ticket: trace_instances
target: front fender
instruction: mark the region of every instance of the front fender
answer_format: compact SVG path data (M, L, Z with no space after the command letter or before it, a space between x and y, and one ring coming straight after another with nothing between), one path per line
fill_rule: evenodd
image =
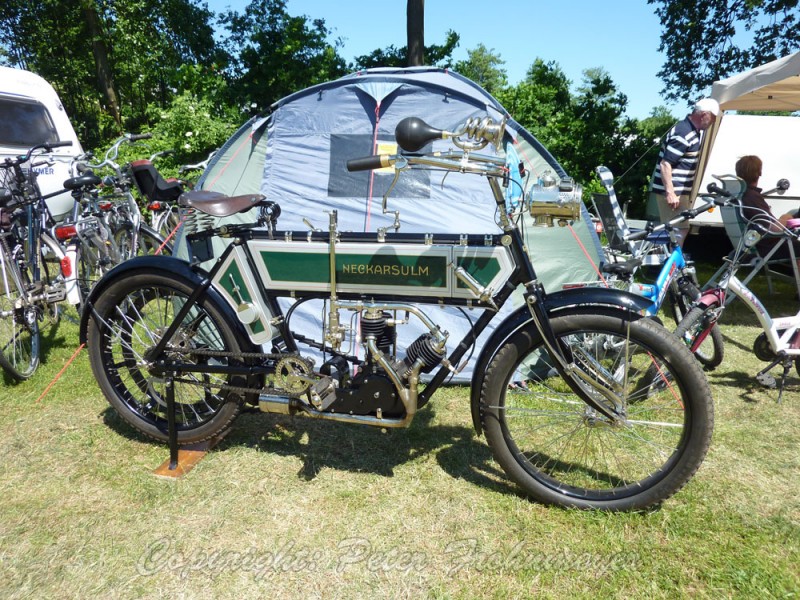
M583 287L558 291L547 295L544 300L548 317L555 316L568 309L593 306L601 306L640 314L653 303L648 299L626 291L614 288L594 287ZM501 322L484 345L475 365L471 386L471 410L473 425L478 436L483 432L480 422L480 397L483 383L489 363L501 346L515 333L528 326L533 326L533 318L527 306L522 305Z
M171 256L158 256L150 255L137 257L126 261L118 265L102 277L95 285L84 303L80 323L80 342L84 345L87 341L87 332L88 322L93 310L94 303L112 283L140 272L157 270L163 272L167 272L176 279L182 278L198 287L209 275L202 269L191 266L188 262ZM249 344L249 337L230 305L225 301L213 287L209 287L206 294L214 300L221 309L225 312L226 320L236 330L238 339ZM258 351L255 345L251 344L249 348L243 348L244 351Z

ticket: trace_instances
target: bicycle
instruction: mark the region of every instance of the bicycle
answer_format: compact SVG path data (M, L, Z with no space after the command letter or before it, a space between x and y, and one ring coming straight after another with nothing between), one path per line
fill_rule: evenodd
M204 190L184 193L187 240L193 259L138 257L115 268L92 291L81 321L81 338L87 345L92 371L111 406L141 434L170 443L171 464L176 465L178 445L212 438L227 429L246 403L268 412L386 428L406 428L433 393L466 363L481 333L495 320L497 326L478 354L471 387L471 409L475 430L484 434L499 465L530 497L549 504L609 510L640 509L666 500L689 480L706 455L713 426L713 405L707 381L686 347L655 322L640 315L648 300L617 289L587 288L544 293L520 233L527 217L565 223L580 216L581 189L564 179L553 202L523 199L515 213L507 214L504 187L513 184L504 157L477 152L489 145L503 149L505 123L472 119L454 132L439 130L411 117L400 122L395 135L403 154L352 158L347 170L394 169L394 181L384 198L383 212L394 184L410 168L479 175L488 182L501 234L471 235L399 233L400 213L394 210L395 226L368 233L339 231L336 212L329 213L327 231L277 231L275 205L258 194L232 197ZM471 330L448 352L449 336L430 315L441 305L459 307ZM295 308L309 301L323 302L317 334L300 334L292 325ZM266 229L240 223L214 226L214 218L242 213L260 205L274 217ZM399 343L397 330L413 321L423 327L423 333L408 345ZM663 388L642 390L638 382L654 369L664 378ZM525 302L510 314L500 312L521 285ZM418 152L433 140L449 140L458 150ZM231 242L216 256L211 241L220 236ZM285 312L277 299L295 300ZM509 383L525 380L524 389L510 389ZM317 367L312 352L321 352L323 363Z
M121 144L150 138L152 134L125 134L116 140L106 152L103 160L97 163L88 162L94 157L89 153L79 156L73 168L80 175L65 182L65 186L73 191L76 201L71 217L56 229L56 235L67 244L76 244L78 251L79 278L86 293L103 274L116 265L134 256L142 254L171 253L171 247L162 237L145 223L137 202L131 191L132 183L129 175L116 161ZM93 171L109 167L113 173L100 179ZM102 184L113 192L107 195L99 195L98 185Z
M649 284L637 283L632 281L633 274L638 266L639 259L634 259L633 265L622 263L613 263L605 266L604 270L618 276L628 285L628 289L651 300L651 304L645 311L648 316L655 318L664 301L667 300L677 327L681 323L701 296L694 265L688 261L676 239L673 225L693 218L722 204L723 200L715 200L700 207L684 211L679 216L665 224L653 227L651 223L642 231L628 236L632 240L641 240L653 233L664 231L668 233L669 242L665 245L668 252L661 269L654 282ZM722 333L719 327L714 324L699 345L693 345L692 350L695 357L706 369L711 370L720 365L724 357L724 342Z
M791 219L785 226L763 210L756 217L746 222L745 232L731 256L725 258L723 267L703 289L701 297L680 323L675 333L692 349L700 345L719 321L726 307L734 297L740 299L756 316L762 331L754 342L753 352L760 360L770 363L756 374L756 379L762 386L773 388L778 387L777 380L768 372L780 364L783 368L778 398L780 402L792 362L800 375L800 312L792 316L773 318L758 297L735 274L747 261L747 253L765 235L786 237L791 241L800 239L800 219ZM774 223L775 230L766 230L764 223ZM728 198L733 196L726 191Z
M670 308L676 327L700 297L699 284L694 266L686 257L676 239L675 226L727 202L710 191L700 196L706 203L695 208L684 211L677 217L664 224L656 225L649 223L641 231L629 232L626 227L619 231L610 231L607 235L620 237L631 253L627 259L601 263L601 272L609 276L589 285L616 286L647 298L651 303L645 310L646 315L661 322L658 313L665 302ZM715 325L703 343L693 350L696 359L707 369L713 369L723 361L724 345L722 333ZM652 283L635 282L635 278L646 259L656 257L661 269ZM604 167L598 167L597 172L609 192L610 209L616 213L615 200L611 172ZM604 228L616 227L615 220L608 215L603 220ZM666 233L666 239L658 234Z
M45 202L48 196L42 195L37 183L34 168L43 163L34 163L26 170L22 166L33 160L39 150L49 152L58 147L71 146L71 141L35 145L16 159L7 158L0 165L2 176L0 180L0 365L13 379L20 381L30 378L35 372L40 362L41 344L41 326L48 317L55 323L59 317L58 304L63 301L76 305L81 303L80 291L77 285L75 257L66 252L49 231L53 221Z
M160 156L171 154L173 150L168 150L155 153L148 160L132 161L128 166L133 181L142 197L146 199L146 206L151 216L150 227L166 239L171 239L181 222L180 210L177 201L181 193L194 187L193 182L187 179L164 179L154 165L154 161ZM182 165L179 169L179 173L183 174L191 171L204 169L217 150L213 150L205 160L195 164Z

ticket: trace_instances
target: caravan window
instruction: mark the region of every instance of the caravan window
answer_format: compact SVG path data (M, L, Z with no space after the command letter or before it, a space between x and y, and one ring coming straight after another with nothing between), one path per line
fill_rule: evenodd
M0 96L0 146L10 146L29 147L47 142L59 142L59 137L49 113L45 106L37 101L5 97Z

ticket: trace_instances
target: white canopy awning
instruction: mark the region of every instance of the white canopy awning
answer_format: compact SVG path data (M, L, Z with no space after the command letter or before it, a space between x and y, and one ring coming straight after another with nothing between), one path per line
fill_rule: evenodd
M718 101L722 110L756 111L793 111L800 110L800 51L793 54L722 80L715 82L712 87L711 97Z

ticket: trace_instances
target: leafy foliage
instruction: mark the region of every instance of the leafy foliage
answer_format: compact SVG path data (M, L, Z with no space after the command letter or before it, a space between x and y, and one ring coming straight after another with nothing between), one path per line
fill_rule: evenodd
M454 70L477 83L491 94L498 92L508 85L507 71L501 66L506 63L493 49L489 50L483 44L479 44L474 50L468 50L468 60L455 62Z
M407 65L407 45L400 48L391 45L384 49L377 49L368 54L356 57L353 67L357 69L364 69L378 67L394 67L401 68ZM443 68L448 68L452 66L452 53L458 45L460 38L458 34L449 29L444 44L425 46L424 56L427 63Z
M715 81L740 71L760 65L795 51L800 43L800 13L797 0L647 0L656 7L655 12L664 25L659 50L666 52L667 60L658 74L665 84L666 98L673 100L693 100Z
M230 10L219 19L230 33L222 44L232 58L227 73L230 84L230 101L253 112L259 112L286 95L314 84L336 78L346 73L345 62L338 54L339 41L331 45L327 40L329 33L322 19L309 20L308 16L294 17L287 13L285 0L252 0L242 14Z
M110 0L43 0L39 2L8 0L0 18L0 55L4 62L34 71L49 81L57 90L86 145L91 146L117 135L122 130L139 130L146 122L147 112L151 105L167 106L180 81L183 65L201 65L209 69L222 57L214 41L210 10L195 4L196 0L130 0L123 3Z

